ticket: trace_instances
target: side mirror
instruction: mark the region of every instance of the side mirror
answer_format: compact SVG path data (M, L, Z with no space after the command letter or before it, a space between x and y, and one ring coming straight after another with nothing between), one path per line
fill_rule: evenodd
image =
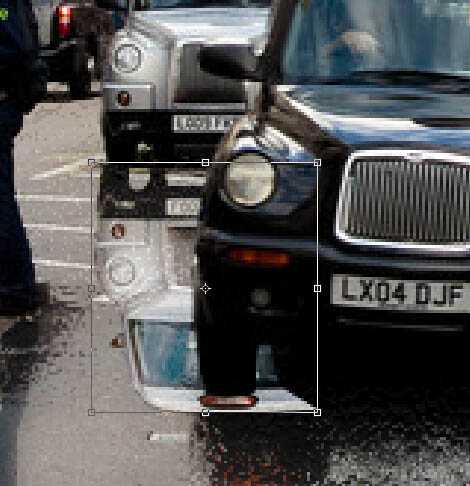
M243 45L219 46L215 45L202 47L199 54L199 63L202 70L211 74L227 78L241 80L264 81L263 71L260 65L260 59L253 52L251 46Z

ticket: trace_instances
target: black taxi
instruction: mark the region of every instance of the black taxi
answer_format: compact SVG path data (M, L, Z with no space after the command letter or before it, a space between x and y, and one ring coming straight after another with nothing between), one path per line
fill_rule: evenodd
M470 307L470 80L470 4L466 1L396 0L282 0L275 3L269 41L264 55L258 60L236 47L207 46L200 54L201 67L214 73L263 83L257 112L243 118L224 138L208 176L197 246L198 275L195 307L202 373L208 392L232 395L253 393L255 349L261 341L273 342L289 364L291 380L302 370L317 384L319 355L331 355L341 363L340 343L347 347L356 329L376 330L466 332Z

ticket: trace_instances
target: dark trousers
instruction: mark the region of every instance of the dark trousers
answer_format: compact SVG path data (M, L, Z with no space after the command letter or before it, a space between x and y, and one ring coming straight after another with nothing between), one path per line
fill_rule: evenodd
M5 123L0 116L0 316L2 309L18 306L27 305L31 302L35 277L31 251L15 197L14 180L13 147L14 138L21 125L21 114L10 111L8 119L9 124ZM0 106L0 115L3 113Z

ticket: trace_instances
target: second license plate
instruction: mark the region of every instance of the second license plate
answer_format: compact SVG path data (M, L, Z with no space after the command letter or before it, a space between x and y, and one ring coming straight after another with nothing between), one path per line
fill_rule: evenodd
M402 280L383 278L346 275L333 275L332 280L331 299L333 305L362 308L370 308L416 312L470 312L470 282L450 282Z
M187 216L198 217L200 212L200 198L167 198L165 204L166 208L165 209L167 216Z
M218 133L222 133L229 129L232 124L238 119L238 116L232 115L173 115L173 131L176 133L208 133L213 132Z

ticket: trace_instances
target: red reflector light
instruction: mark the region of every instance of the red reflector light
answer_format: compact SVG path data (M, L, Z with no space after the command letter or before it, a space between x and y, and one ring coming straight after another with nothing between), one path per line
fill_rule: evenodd
M71 32L71 27L72 7L67 5L61 5L57 7L58 27L58 33L59 37L63 39L68 37Z
M255 406L257 402L257 396L223 396L205 395L200 397L200 403L203 407L210 408L250 408Z
M286 266L290 263L290 259L289 255L283 252L268 250L240 249L231 249L228 255L231 260L237 262L249 265L258 265L278 267L282 267Z
M117 96L117 100L120 105L123 106L129 106L131 102L131 97L129 92L125 91L120 91Z
M123 238L125 235L125 226L122 224L116 224L112 226L111 234L112 233L113 238L119 239Z
M114 348L125 348L126 346L126 340L124 335L122 334L120 334L116 336L111 340L111 347Z

